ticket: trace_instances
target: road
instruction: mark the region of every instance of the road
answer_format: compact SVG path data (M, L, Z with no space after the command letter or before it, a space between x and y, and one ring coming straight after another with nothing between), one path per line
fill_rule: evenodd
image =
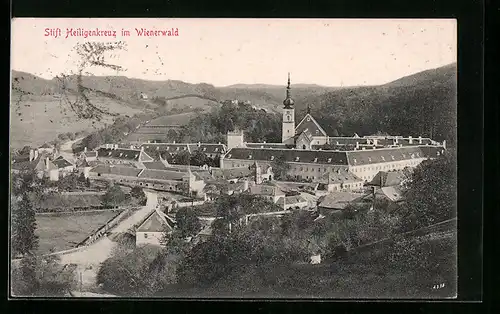
M77 273L81 274L82 286L87 287L94 285L96 277L100 264L110 257L117 244L104 235L101 239L79 251L61 256L61 264L77 264ZM157 193L146 191L145 192L147 199L147 204L137 211L131 216L120 223L109 232L114 233L124 232L143 220L150 213L157 207L158 203Z
M72 162L76 161L75 160L75 157L73 153L72 146L74 144L77 142L82 140L84 138L82 137L74 140L68 141L61 144L59 151L60 155L61 155L66 159Z

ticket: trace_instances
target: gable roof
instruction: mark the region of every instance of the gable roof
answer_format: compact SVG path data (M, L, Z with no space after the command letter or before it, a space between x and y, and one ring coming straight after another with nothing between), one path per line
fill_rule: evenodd
M93 150L89 150L91 151L85 151L82 153L82 157L86 158L91 157L96 157L98 156L98 152Z
M360 193L344 192L333 192L320 199L319 207L335 209L344 209L351 203L362 199L365 195Z
M400 184L405 177L404 173L401 171L388 171L390 172L383 171L379 171L375 176L369 184L384 187L398 185Z
M326 173L321 177L319 181L320 183L331 184L349 183L358 182L363 182L363 180L352 173L348 171L338 170L337 171L333 171Z
M422 158L433 158L437 157L439 152L445 149L435 146L403 146L403 147L372 149L352 151L347 151L347 157L349 161L349 165L354 166L364 165L394 161L398 161Z
M160 161L151 161L149 162L145 162L143 163L146 168L146 169L159 170L168 170L168 168Z
M56 167L60 169L60 168L64 168L69 166L73 166L74 165L62 156L59 156L58 158L53 161L53 163Z
M12 164L11 168L15 170L22 171L31 171L35 170L39 171L52 170L58 169L54 164L52 161L48 160L48 159L45 155L41 154L35 159L31 161L27 161L17 162L13 164ZM48 170L47 167L47 162L48 164Z
M191 153L198 151L202 152L206 154L222 154L226 152L226 148L225 144L211 143L144 143L139 146L150 152L154 152L165 153L165 152L172 153L177 153L183 151L187 151Z
M158 170L146 169L140 173L139 176L140 178L157 180L174 181L180 181L188 174L185 172L170 171L164 170Z
M108 158L126 160L135 161L139 161L139 157L141 152L140 150L132 149L117 148L119 149L104 148L102 147L97 150L99 159L100 158Z
M136 230L136 232L162 232L170 230L171 232L174 228L174 225L172 221L169 220L165 214L156 209L143 221L143 222Z
M312 116L312 115L308 113L301 121L296 127L295 130L296 134L300 134L301 133L306 129L308 129L310 133L311 131L312 136L327 136L326 132L324 130L319 124Z
M299 203L307 202L306 198L305 200L301 195L293 195L295 196L290 196L280 197L277 202L280 205L284 205L284 202L286 202L286 205L298 204Z
M131 167L119 166L100 165L96 167L95 167L90 170L90 172L105 174L110 174L114 175L127 176L137 177L141 171L144 171L141 169Z
M270 161L282 155L284 156L286 162L291 162L312 163L334 165L348 165L347 156L347 152L333 151L311 150L283 149L273 149L239 148L233 148L226 153L225 158L231 160L231 159L250 160Z
M269 185L253 185L249 187L250 191L250 193L256 195L277 196L285 196L285 193L279 188L275 186Z
M387 187L383 187L379 189L376 191L376 195L385 197L391 201L394 202L398 202L402 200L403 200L403 194L401 190L398 187L394 186L389 186Z

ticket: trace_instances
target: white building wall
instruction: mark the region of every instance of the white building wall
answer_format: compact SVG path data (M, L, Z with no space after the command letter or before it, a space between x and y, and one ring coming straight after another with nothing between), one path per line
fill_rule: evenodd
M161 240L163 237L164 232L136 232L136 246L146 245L147 244L152 245L156 245L161 246Z

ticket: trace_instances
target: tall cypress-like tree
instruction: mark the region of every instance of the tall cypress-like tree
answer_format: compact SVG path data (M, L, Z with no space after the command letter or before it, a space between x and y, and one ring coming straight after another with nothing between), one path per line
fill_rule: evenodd
M11 219L11 241L12 253L16 256L35 252L38 247L38 238L35 233L36 229L35 206L40 200L43 194L43 188L41 185L41 180L38 180L35 173L24 173L12 178Z
M35 211L32 200L30 200L28 195L23 195L19 201L13 203L11 208L12 222L12 251L14 256L27 254L35 251L38 247L38 237L35 233L36 227Z

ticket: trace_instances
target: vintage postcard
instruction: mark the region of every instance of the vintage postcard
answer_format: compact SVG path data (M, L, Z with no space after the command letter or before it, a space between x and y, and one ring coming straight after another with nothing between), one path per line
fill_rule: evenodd
M12 20L10 142L10 224L10 297L112 297L198 298L451 299L457 297L457 22L453 19L88 19L16 18Z

